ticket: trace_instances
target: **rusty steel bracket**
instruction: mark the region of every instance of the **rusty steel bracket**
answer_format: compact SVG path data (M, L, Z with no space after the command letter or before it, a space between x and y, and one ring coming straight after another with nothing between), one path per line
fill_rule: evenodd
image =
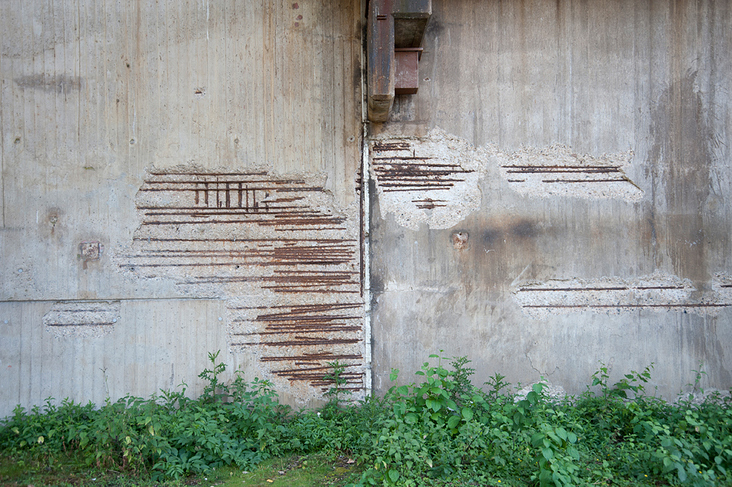
M368 19L367 48L368 52L368 119L374 122L383 122L387 120L395 94L412 94L418 91L418 70L417 65L421 52L420 47L426 26L431 15L431 0L370 0Z

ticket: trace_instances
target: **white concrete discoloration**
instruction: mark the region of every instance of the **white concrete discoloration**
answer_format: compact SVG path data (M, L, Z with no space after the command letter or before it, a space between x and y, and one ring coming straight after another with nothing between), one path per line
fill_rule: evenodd
M434 129L425 137L374 139L370 144L371 175L375 183L383 219L391 212L398 224L411 229L418 229L421 223L433 229L443 229L452 227L461 221L469 214L479 209L481 202L480 180L484 177L489 160L499 152L492 146L476 148L465 140L446 133L439 129Z
M625 279L614 277L586 280L581 279L549 280L542 282L527 282L515 284L512 292L514 299L528 316L539 319L558 313L564 314L591 311L596 313L615 314L633 312L640 310L667 311L678 311L686 313L715 314L722 308L732 307L732 294L720 279L715 280L711 291L699 292L690 280L668 275L655 274L634 279Z

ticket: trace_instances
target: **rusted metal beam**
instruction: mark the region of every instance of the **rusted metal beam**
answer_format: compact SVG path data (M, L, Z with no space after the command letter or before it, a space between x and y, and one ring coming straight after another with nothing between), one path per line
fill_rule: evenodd
M419 48L431 11L431 0L371 0L369 7L367 43L368 55L368 119L375 122L386 122L395 94L397 63L395 57L395 48ZM417 88L413 86L416 79L416 65L413 63L409 65L415 72L406 76L403 72L400 79L409 79L412 84L404 93L416 93Z

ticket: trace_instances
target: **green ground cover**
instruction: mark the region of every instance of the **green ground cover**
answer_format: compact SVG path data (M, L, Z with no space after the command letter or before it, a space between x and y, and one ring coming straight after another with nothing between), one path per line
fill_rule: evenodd
M470 382L474 371L466 358L445 359L434 354L417 373L418 381L408 385L394 386L384 398L370 397L361 402L351 401L344 387L342 363L334 362L326 379L332 384L328 404L318 410L293 411L280 403L269 381L244 382L240 377L227 385L220 381L225 365L217 362L218 353L210 354L211 366L199 375L209 384L197 399L187 397L184 384L179 391L165 391L146 399L131 396L99 406L49 399L44 407L27 410L19 407L0 423L0 485L173 485L299 486L324 485L486 486L675 485L714 486L732 484L732 415L729 396L712 395L702 402L690 400L672 404L648 394L645 389L653 368L626 373L620 381L610 384L608 370L603 366L593 375L587 393L575 398L551 398L541 382L520 398L499 373L479 389Z

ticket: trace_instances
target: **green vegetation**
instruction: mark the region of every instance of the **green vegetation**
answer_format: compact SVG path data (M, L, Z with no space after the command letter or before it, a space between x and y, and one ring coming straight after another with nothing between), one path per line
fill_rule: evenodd
M100 406L65 401L57 406L50 398L43 408L16 408L13 415L0 422L0 484L5 485L227 485L326 485L483 486L678 485L711 486L732 484L732 415L729 397L713 396L697 405L691 399L674 405L646 394L645 386L651 378L652 365L640 372L632 371L611 385L608 368L601 364L585 394L577 398L551 399L540 382L524 397L517 397L503 376L496 374L480 389L471 384L472 369L464 356L450 360L433 354L417 373L419 382L393 387L384 398L371 397L355 404L345 388L344 365L334 361L324 382L331 385L324 408L295 412L280 403L270 382L256 379L248 384L239 376L228 385L219 380L226 367L210 354L211 367L200 374L208 383L199 399L187 398L184 383L179 392L165 391L148 399L129 396ZM698 391L701 367L693 391Z

